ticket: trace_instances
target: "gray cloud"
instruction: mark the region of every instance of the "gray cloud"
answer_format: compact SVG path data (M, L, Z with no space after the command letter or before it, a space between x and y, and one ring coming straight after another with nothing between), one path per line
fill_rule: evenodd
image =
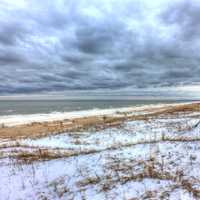
M0 63L2 66L11 65L19 64L25 61L20 57L20 56L13 52L9 52L4 51L0 52Z
M5 45L14 45L16 42L18 38L22 37L23 33L23 31L18 29L18 25L16 24L4 24L6 25L1 25L0 32L0 43L1 43Z
M192 40L196 39L199 35L200 31L199 27L200 25L200 5L198 1L188 1L184 0L171 5L162 15L164 21L169 24L178 26L179 36L181 36L183 40Z
M36 0L32 0L21 4L4 2L0 7L0 94L13 93L31 93L76 90L118 89L122 90L128 88L142 88L183 85L199 83L200 81L199 76L200 72L199 59L200 41L199 37L200 29L200 4L196 0L189 1L185 0L167 1L162 0L151 3L147 0L142 1L132 0L121 0L117 1L111 0L79 0L78 3L72 0L52 1L48 0L42 1Z

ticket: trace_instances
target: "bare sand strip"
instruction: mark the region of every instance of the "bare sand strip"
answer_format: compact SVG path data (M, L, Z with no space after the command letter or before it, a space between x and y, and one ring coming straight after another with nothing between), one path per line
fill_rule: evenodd
M173 104L169 105L169 104L161 106L149 107L149 108L145 106L144 108L140 110L140 115L134 109L126 111L119 112L119 111L114 114L105 114L93 116L73 118L71 119L67 119L51 121L35 122L28 124L24 124L12 126L2 126L0 129L0 138L5 139L28 138L28 137L33 138L41 137L49 135L72 131L80 131L85 130L90 128L94 128L98 130L106 128L112 126L117 126L127 120L148 120L149 118L156 117L162 115L174 115L180 113L200 112L200 103L187 103L185 104Z

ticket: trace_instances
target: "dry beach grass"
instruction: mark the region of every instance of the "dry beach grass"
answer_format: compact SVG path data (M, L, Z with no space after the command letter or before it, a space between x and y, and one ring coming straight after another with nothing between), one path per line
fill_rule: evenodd
M150 118L156 117L164 115L164 116L169 115L175 115L181 113L196 112L200 111L200 103L192 103L190 104L178 105L164 106L160 108L154 108L146 109L142 110L148 114L134 115L134 109L133 114L129 116L128 113L124 112L117 113L116 116L109 116L103 115L105 116L96 116L80 118L75 119L71 120L67 120L47 122L36 122L29 124L13 126L11 127L6 127L4 124L0 129L0 138L7 138L11 139L31 137L31 138L47 136L48 135L61 133L69 131L79 131L87 129L93 127L97 129L101 129L113 126L119 125L127 120L147 120Z
M70 120L36 123L0 128L0 135L1 140L0 149L0 169L5 173L0 184L2 188L6 185L10 190L10 194L0 190L0 194L2 194L8 199L17 199L28 199L30 193L36 199L61 199L65 200L74 199L112 199L139 200L147 199L154 200L161 199L165 200L170 199L200 199L200 176L199 172L200 162L199 149L200 151L200 103L186 103L188 104L169 105L153 108L144 108L140 115L133 112L119 112L114 115L108 115L79 118ZM7 183L10 178L12 183ZM20 194L15 194L17 190ZM16 185L13 183L17 181Z

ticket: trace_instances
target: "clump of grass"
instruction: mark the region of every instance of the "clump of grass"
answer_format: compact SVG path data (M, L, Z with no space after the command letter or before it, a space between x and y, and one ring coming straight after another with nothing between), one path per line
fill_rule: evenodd
M29 152L25 151L21 151L17 153L14 157L17 161L20 161L26 163L31 163L35 161L44 161L54 159L60 158L62 156L58 154L58 153L50 151L46 149L38 149L40 150Z
M59 178L51 182L48 186L54 189L52 190L57 194L59 198L63 197L65 194L69 194L70 192L69 188L67 187L65 182L67 179L67 177L66 176L60 177Z
M101 180L102 179L98 176L94 177L87 177L87 178L83 180L78 182L77 185L77 186L82 187L84 187L88 185L91 185L99 183Z
M162 165L162 163L160 163L154 158L147 160L123 160L112 158L111 162L107 162L105 170L106 174L100 177L97 176L93 177L87 177L79 182L78 183L78 187L85 187L89 185L98 184L101 192L105 192L110 190L118 184L124 184L131 181L141 181L147 178L158 180L164 180L173 181L172 190L178 187L186 190L190 193L196 198L200 198L200 189L195 187L196 182L193 178L187 177L184 174L182 170L177 170L173 173L169 171L163 170L165 169ZM142 196L146 197L151 198L155 197L155 192L150 191L146 191L146 193ZM161 196L168 196L167 190L165 193L161 193Z

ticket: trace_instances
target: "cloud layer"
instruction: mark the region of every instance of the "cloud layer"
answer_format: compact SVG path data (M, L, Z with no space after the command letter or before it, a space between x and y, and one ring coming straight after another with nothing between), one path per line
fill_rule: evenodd
M196 0L178 0L174 1L166 0L155 1L143 0L62 0L55 1L47 0L43 1L35 0L28 1L18 0L14 1L2 0L0 4L0 94L19 93L32 93L62 91L109 89L117 89L158 87L195 84L200 82L200 37L200 3Z

